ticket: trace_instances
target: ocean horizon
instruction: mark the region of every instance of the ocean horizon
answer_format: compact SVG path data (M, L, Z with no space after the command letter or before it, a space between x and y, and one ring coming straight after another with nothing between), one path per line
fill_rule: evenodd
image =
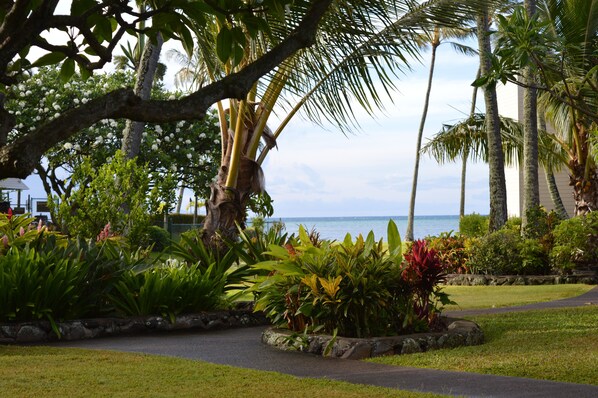
M292 217L270 218L266 220L268 224L275 222L283 222L288 233L297 233L300 224L309 230L315 229L323 239L343 240L346 234L350 233L354 240L361 233L364 237L373 230L376 240L382 239L386 240L388 222L391 218L397 225L401 238L404 238L407 226L407 216L347 216L343 217ZM438 235L443 232L459 232L459 215L427 215L414 217L414 238L418 239Z

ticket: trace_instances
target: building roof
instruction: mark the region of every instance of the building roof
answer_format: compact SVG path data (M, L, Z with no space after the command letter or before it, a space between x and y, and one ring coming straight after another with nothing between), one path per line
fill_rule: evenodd
M25 184L20 179L16 178L8 178L6 179L0 180L0 189L15 190L29 190L29 187Z

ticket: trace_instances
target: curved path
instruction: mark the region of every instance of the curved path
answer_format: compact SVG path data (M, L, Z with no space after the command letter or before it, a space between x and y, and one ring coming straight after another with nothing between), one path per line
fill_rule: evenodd
M260 336L264 326L208 332L189 332L152 335L115 337L71 342L56 343L55 346L113 350L173 356L254 369L273 371L304 377L326 378L362 384L367 384L407 390L474 397L598 397L598 386L546 381L532 379L392 366L358 361L324 358L301 353L280 351L260 343ZM484 310L452 312L456 316L537 309L581 306L591 304L598 305L598 286L580 297L517 307Z

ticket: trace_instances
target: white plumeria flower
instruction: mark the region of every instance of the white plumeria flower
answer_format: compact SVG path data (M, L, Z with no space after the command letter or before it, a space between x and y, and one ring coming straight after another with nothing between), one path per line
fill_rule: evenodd
M175 149L178 150L180 149L180 146L178 145L176 145Z
M75 144L73 147L74 150L77 151L81 151L81 148L79 144Z
M156 125L155 128L156 133L161 134L163 131L161 127L162 126Z
M61 109L59 104L54 104L53 108L58 111L59 110Z
M80 100L82 101L81 102L84 104L86 104L89 100L88 98L84 98Z
M169 136L165 136L164 139L166 142L170 142L170 137Z
M158 146L157 144L153 144L151 148L155 151L158 150Z
M65 144L64 142L63 148L67 150L69 150L73 149L73 144L68 142L66 142Z
M142 135L143 138L146 138L147 136L147 132L143 132Z
M192 159L193 155L190 153L189 153L185 156L189 159Z
M81 101L77 98L74 98L73 101L77 106L80 102Z
M32 95L32 91L31 90L27 90L25 94L28 96Z
M191 140L187 139L186 141L185 139L185 144L190 145L191 144Z
M54 114L54 118L58 118L60 116L60 112L59 114L58 112Z
M199 136L199 138L204 139L202 138L206 138L206 134L205 133L201 133Z
M111 133L108 133L107 136L108 139L111 139L115 136Z
M170 100L174 100L177 98L173 95L170 95L168 99Z
M215 144L219 144L220 142L220 140L219 139L215 139L214 142Z
M183 127L185 123L184 121L180 121L175 125L178 127Z

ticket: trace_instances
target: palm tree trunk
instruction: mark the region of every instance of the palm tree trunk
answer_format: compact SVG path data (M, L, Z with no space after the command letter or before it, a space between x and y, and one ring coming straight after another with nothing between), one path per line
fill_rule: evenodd
M436 56L436 50L440 44L439 29L440 28L436 27L432 43L431 56L431 62L429 72L428 82L423 111L420 123L418 134L415 161L413 179L411 193L407 227L405 237L406 241L413 241L414 239L413 229L414 225L414 218L416 195L420 159L421 145L429 104L429 100L431 92Z
M500 229L507 221L507 216L506 186L504 168L504 161L500 130L500 123L496 91L495 87L487 84L484 88L484 93L486 109L486 129L488 137L489 188L490 196L489 229L490 232ZM481 76L485 76L490 72L491 66L491 48L489 32L489 17L487 7L477 15L477 20L479 51Z
M565 208L557 185L553 170L545 166L544 168L545 172L545 176L549 192L555 211L561 219L568 219L569 217L568 213ZM544 114L545 110L540 106L537 111L537 121L538 129L547 132L546 122Z
M137 72L136 83L133 91L143 100L149 99L151 95L151 91L155 77L163 41L161 34L158 34L155 44L150 42L146 43ZM125 129L123 133L122 150L127 159L133 158L139 154L142 134L146 123L127 120Z
M523 176L523 191L522 232L528 224L527 217L528 213L536 208L540 205L539 194L538 167L538 137L537 114L537 93L535 87L534 70L529 66L523 70L525 87L524 91L523 105L524 131L523 154L524 171ZM526 10L530 18L536 13L536 0L524 0Z
M568 219L569 217L567 212L562 201L558 188L555 177L553 172L545 169L545 175L548 188L551 199L556 212L560 219Z
M465 215L465 199L466 185L467 163L469 156L469 145L467 138L464 144L464 148L462 160L461 181L460 204L460 218ZM474 85L472 96L470 112L470 118L474 117L477 100L478 87ZM480 78L481 72L479 67L476 74L476 80ZM469 129L467 133L470 133Z

